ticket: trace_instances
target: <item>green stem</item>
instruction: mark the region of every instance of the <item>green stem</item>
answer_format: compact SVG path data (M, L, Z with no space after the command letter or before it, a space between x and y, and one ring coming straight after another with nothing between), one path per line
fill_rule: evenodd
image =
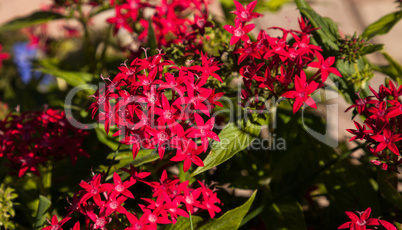
M107 30L106 35L105 43L98 61L97 66L98 71L96 72L101 72L103 66L104 66L106 55L107 47L108 49L111 39L110 40L113 29L113 26L110 25Z
M111 168L113 164L113 161L114 163L116 157L119 152L121 145L121 143L119 143L118 147L114 154L113 159L110 161L108 169L103 180L107 179L106 178L109 174Z
M192 220L192 216L190 211L189 210L190 224L191 230L194 230Z
M89 63L89 71L91 72L95 70L96 65L96 61L94 58L93 54L95 53L94 51L94 47L93 47L91 42L88 28L87 24L89 20L89 18L86 18L82 10L81 5L82 4L78 4L78 11L80 15L80 16L79 20L83 27L84 33L84 46L86 57Z

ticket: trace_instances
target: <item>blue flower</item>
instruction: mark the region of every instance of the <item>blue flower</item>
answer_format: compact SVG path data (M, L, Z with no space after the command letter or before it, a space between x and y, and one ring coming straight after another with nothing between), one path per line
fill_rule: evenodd
M19 72L21 76L21 78L24 83L28 83L31 80L32 76L32 60L35 59L37 52L37 48L28 46L28 42L20 42L13 45L14 58L14 62L17 66Z

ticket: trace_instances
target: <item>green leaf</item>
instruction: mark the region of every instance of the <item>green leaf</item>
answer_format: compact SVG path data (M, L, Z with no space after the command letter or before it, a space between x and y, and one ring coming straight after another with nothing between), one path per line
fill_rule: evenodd
M96 128L95 130L98 140L104 144L108 146L113 150L115 150L118 148L119 144L117 138L112 136L111 132L110 131L108 136L103 128Z
M361 56L369 54L382 50L384 46L384 44L370 44L368 45L363 47L361 51L359 51L359 53Z
M57 69L59 68L55 65L54 60L48 59L43 60L39 63L43 66L38 70L44 73L49 74L58 78L60 78L64 80L70 85L74 87L86 84L92 80L93 76L92 74L84 72L73 72Z
M26 17L21 17L13 20L6 23L0 27L0 32L20 29L26 27L44 23L53 20L64 18L64 16L60 14L52 12L46 11L37 11L39 12L35 12L30 15Z
M159 159L159 155L155 153L153 149L140 149L138 153L134 161L133 159L132 152L131 150L127 151L119 151L119 152L116 156L115 160L119 160L121 161L119 162L124 164L123 168L125 165L133 164L133 166L137 167L147 163L152 162L158 159ZM109 159L113 159L115 152L111 152L107 157Z
M394 188L388 180L389 178L397 176L395 174L395 173L388 172L380 170L378 174L377 182L378 182L379 189L383 195L383 196L386 200L400 209L402 209L402 197L400 193Z
M316 28L320 28L320 29L316 31L322 42L324 44L333 50L339 50L337 43L339 37L340 39L340 35L339 35L337 26L331 19L322 17L313 10L310 8L299 8L300 13L305 17L309 19L310 23Z
M180 216L175 224L172 224L165 228L165 230L189 230L190 228L190 219L182 216ZM194 226L195 224L195 226L199 223L203 221L203 219L202 218L198 216L193 216L192 214L191 219Z
M39 197L39 203L35 220L35 224L34 229L40 229L41 227L44 223L46 219L46 214L51 204L51 201L47 198L41 195Z
M301 205L298 202L290 200L283 201L279 201L274 203L269 207L266 223L269 223L271 228L274 229L301 230L306 230L307 228L305 222L303 213Z
M401 223L395 222L395 226L396 226L398 230L402 230L402 226Z
M253 11L257 12L272 11L278 11L282 6L291 2L293 2L290 0L271 0L267 1L262 1L257 4L256 9Z
M256 194L257 191L254 191L254 192L250 198L242 205L225 213L224 215L217 219L213 219L205 224L201 226L196 226L198 227L194 229L201 230L207 230L211 229L216 230L237 229L238 229L240 224L245 216L249 210L255 198Z
M155 32L153 27L151 18L149 18L148 21L148 33L147 44L147 48L151 48L149 49L154 50L157 48L158 48Z
M388 33L392 28L402 17L402 11L398 11L384 16L377 21L368 26L363 33L362 36L367 38L368 40L372 38L377 35L380 35Z
M249 135L251 133L244 131L253 127L249 122L248 125L245 129L241 129L234 123L230 123L226 125L219 135L220 142L214 141L212 145L212 149L204 161L204 167L198 167L190 176L194 176L203 172L211 168L219 165L226 161L232 157L237 153L242 150L248 147L259 133L255 135Z
M295 2L297 6L299 9L304 8L309 9L313 10L312 9L307 3L305 0L295 0Z
M385 74L394 80L397 80L400 85L402 82L401 75L402 77L402 66L394 59L388 53L384 52L382 53L384 57L388 62L388 65L384 66L378 66L374 65L372 66L373 68L374 69Z

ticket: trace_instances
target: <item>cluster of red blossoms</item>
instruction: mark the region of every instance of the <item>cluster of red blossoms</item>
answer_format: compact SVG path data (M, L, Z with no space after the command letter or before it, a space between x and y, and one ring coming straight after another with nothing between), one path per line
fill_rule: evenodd
M270 37L266 31L262 30L259 33L256 41L251 41L247 34L255 28L255 24L248 24L252 19L260 16L260 14L252 12L258 1L254 1L244 7L235 0L236 10L232 13L236 14L235 22L235 26L227 25L223 27L232 35L229 45L235 45L235 49L234 53L238 55L238 63L241 67L240 72L246 87L242 92L242 98L246 100L253 96L257 98L269 91L269 98L273 96L278 99L281 96L287 98L294 99L293 112L297 112L304 103L316 109L316 104L310 96L314 91L322 87L328 76L331 73L341 77L341 75L337 69L331 66L335 63L335 57L330 57L325 60L321 54L322 49L310 43L311 32L316 30L307 25L303 19L299 19L300 31L282 29L284 28L273 27L269 29L278 29L282 31L282 37ZM310 67L318 69L313 76L307 79L304 69ZM289 34L294 40L293 44L288 42ZM263 103L259 109L264 109ZM318 60L313 62L314 58Z
M197 33L203 35L205 31L205 27L212 27L212 23L207 21L208 13L207 4L205 0L173 0L171 1L163 0L157 5L153 5L147 1L137 0L129 0L117 1L112 0L111 5L115 7L115 16L106 20L115 26L115 33L121 28L123 28L129 32L139 32L138 40L143 41L147 40L148 34L149 22L151 22L154 29L157 42L159 46L167 46L172 43L183 43L186 41L193 41L196 37ZM144 12L151 9L155 12L149 21L145 19ZM138 22L142 28L142 31L136 31L135 23ZM194 19L190 19L188 15L194 15Z
M9 58L9 54L7 53L2 53L0 52L0 69L2 66L2 61ZM2 46L0 43L0 51L2 50Z
M133 146L133 158L135 158L140 148L156 149L162 159L167 148L176 149L176 156L170 159L174 161L184 161L184 171L188 170L192 163L202 167L204 162L197 156L208 149L208 138L219 141L218 136L212 131L215 121L214 117L210 118L210 113L215 106L223 106L218 100L224 93L215 93L215 89L206 88L210 75L222 82L221 77L214 72L219 70L218 63L212 58L208 58L206 54L202 56L201 65L183 66L176 66L171 60L163 60L163 53L143 59L137 58L129 66L125 65L119 67L120 72L111 80L107 78L103 78L106 82L105 86L100 88L93 96L97 101L91 104L88 110L92 109L92 118L96 115L99 122L104 123L107 134L110 126L117 125L118 131L113 135L121 137L120 143ZM200 146L192 139L201 138Z
M10 168L14 169L19 168L18 176L22 177L28 170L39 175L38 165L51 160L58 160L69 156L74 165L79 155L89 157L89 156L81 147L82 142L84 137L87 133L72 126L65 117L64 112L57 110L47 109L44 111L22 113L17 115L10 113L7 117L0 121L0 157L4 157L8 159Z
M345 211L346 215L352 220L345 223L338 227L338 229L344 229L348 228L351 230L366 230L368 225L369 226L380 226L387 230L397 230L397 228L393 225L387 221L379 219L371 218L369 218L369 217L371 213L371 208L367 208L366 210L361 212L356 212L360 215L358 217L354 212Z
M369 87L374 96L369 96L361 99L358 93L359 99L356 100L354 105L350 106L346 111L356 107L358 113L364 120L362 125L354 120L354 122L357 130L351 129L346 130L355 135L349 140L352 141L357 139L364 140L368 143L367 149L379 159L370 161L376 165L380 165L383 170L389 169L393 171L397 170L395 166L402 164L402 160L400 156L399 148L401 148L400 142L402 139L401 129L402 131L402 104L399 98L402 94L402 86L398 88L389 80L389 87L381 85L378 92Z
M123 182L118 174L115 172L113 176L113 183L102 183L102 174L97 174L89 181L83 181L79 184L83 189L76 193L73 198L71 205L68 209L68 216L75 212L83 214L86 219L85 224L88 229L123 229L127 230L156 229L158 224L175 224L178 216L189 217L189 213L194 214L207 210L211 218L222 210L215 204L222 204L213 189L208 188L203 182L197 181L202 187L195 188L191 188L188 181L181 183L178 178L169 179L165 170L159 182L150 182L143 179L151 174L147 172L138 172L131 164L130 169L121 169L131 175L128 179ZM136 182L142 182L151 187L153 192L153 197L157 199L142 198L148 205L138 204L142 212L140 217L124 207L124 203L129 199L135 199L130 189ZM51 225L41 230L50 230L57 226L59 230L61 226L72 217L67 217L60 221L58 221L55 215L49 223ZM77 222L72 230L80 230L80 223ZM121 216L125 216L128 222L120 222Z

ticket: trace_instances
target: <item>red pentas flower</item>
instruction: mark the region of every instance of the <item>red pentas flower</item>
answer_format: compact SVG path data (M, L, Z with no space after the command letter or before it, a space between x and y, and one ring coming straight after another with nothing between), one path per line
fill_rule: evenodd
M396 170L396 166L402 163L399 150L402 138L401 128L402 114L401 110L402 106L397 88L390 80L389 87L382 85L380 86L378 92L371 88L374 96L368 96L365 98L360 98L360 95L355 104L350 106L346 111L357 107L357 114L362 115L363 125L355 121L354 122L357 129L348 129L347 131L354 135L350 140L352 141L356 139L364 140L368 144L366 148L378 158L370 161L374 164L379 165L384 170Z
M390 230L398 230L395 226L388 222L387 221L373 218L369 218L369 217L371 213L371 209L370 207L365 210L366 211L358 212L359 216L352 212L347 211L345 212L348 217L352 220L345 223L338 227L338 229L345 229L349 228L351 230L366 230L368 226L376 226L380 225L384 227L385 229Z
M110 4L115 8L116 16L107 19L107 22L114 25L115 35L118 30L123 28L130 32L136 32L139 36L139 40L146 43L148 35L148 28L152 26L159 47L163 46L167 47L171 44L175 43L188 44L188 47L194 46L193 51L196 51L195 47L197 35L202 40L205 33L205 28L214 26L208 20L208 2L203 0L185 0L187 1L176 0L168 1L164 0L155 2L136 0L125 0ZM189 18L188 13L193 15L194 19ZM154 15L149 16L150 11ZM150 23L147 21L150 17Z
M69 220L71 219L71 217L67 217L63 219L60 221L58 221L58 219L56 215L53 215L51 221L47 220L51 226L48 226L41 229L44 230L64 230L60 227Z
M252 109L261 109L263 100L274 98L276 102L280 97L288 98L293 107L294 114L300 109L302 104L305 103L316 109L316 103L311 99L310 95L323 86L325 81L330 73L335 75L341 77L339 71L334 67L335 57L328 57L324 58L321 53L322 49L315 45L311 44L311 33L316 29L311 29L309 25L303 20L299 20L300 30L290 30L278 27L272 27L268 29L280 30L283 36L275 37L271 37L265 30L261 30L258 35L256 41L252 41L247 34L255 27L254 24L248 24L251 18L257 17L259 15L252 12L258 2L254 1L245 7L235 0L236 11L231 12L236 15L234 20L235 26L225 25L224 27L232 36L230 42L231 45L236 45L236 50L232 53L238 55L239 72L243 79L245 87L242 93L243 100L257 98L260 103L256 102L242 102L241 105L248 105ZM308 67L312 67L317 70L307 79L304 72ZM294 42L289 42L289 35L293 36Z
M314 101L309 95L315 91L318 88L319 84L313 81L309 83L306 82L306 77L305 73L301 70L301 75L300 77L296 76L295 85L295 90L288 91L283 94L282 96L288 98L294 98L295 100L293 107L293 112L295 113L301 106L304 102L311 107L316 108L316 105Z
M324 59L322 55L318 52L315 53L315 54L318 59L318 62L313 62L308 65L309 67L318 68L321 75L322 81L323 82L325 82L330 72L336 75L337 76L341 77L341 75L337 69L333 67L330 67L334 64L335 60L335 57L330 57L325 60Z
M8 59L9 58L9 54L7 53L2 53L0 52L0 69L2 66L2 60ZM0 51L2 50L2 46L0 43Z
M139 58L133 60L129 67L125 64L119 68L120 72L113 78L103 78L106 82L105 86L101 87L93 96L97 101L91 104L87 110L92 110L92 115L105 125L106 133L112 127L116 126L118 130L112 135L121 137L120 143L132 145L133 149L133 157L134 159L141 148L155 149L163 160L166 151L177 151L177 157L171 161L185 161L186 171L190 168L191 162L199 166L203 165L200 154L207 150L209 138L219 141L217 135L212 131L214 124L214 118L210 118L212 109L216 106L223 106L217 100L224 94L208 87L209 82L222 80L218 73L220 64L206 54L201 53L200 59L196 60L189 66L178 66L170 60L164 59L164 54L160 52L156 55L150 56L143 59ZM186 143L197 143L189 139L201 138L202 148L196 144L183 156ZM207 118L202 118L199 113L205 114Z
M0 121L0 157L7 158L9 166L14 169L19 169L18 176L21 177L30 171L39 176L38 166L50 160L60 160L69 156L74 165L79 156L90 157L81 147L83 140L87 133L82 130L77 129L70 124L65 116L64 112L57 110L47 109L43 111L28 112L17 114L10 114Z
M122 177L116 172L113 175L113 183L109 182L102 182L103 174L95 174L87 181L80 182L80 185L83 189L74 194L72 206L67 209L70 211L68 215L74 217L78 217L72 213L76 213L85 218L85 229L109 229L112 223L120 222L123 219L127 219L128 223L122 224L120 229L130 230L137 229L157 229L160 224L175 224L179 216L189 218L189 212L196 214L207 211L212 218L222 210L217 206L222 204L216 193L216 189L208 187L204 182L198 181L198 184L202 187L195 187L197 183L190 184L189 181L182 182L175 176L170 178L165 170L159 181L151 181L144 179L150 173L146 172L137 173L137 170L131 164L130 169L122 170L131 174L126 180L121 180ZM131 193L136 191L133 187L138 181L151 187L152 191L152 197L134 198ZM67 217L58 222L57 216L53 216L50 226L43 228L48 230L55 229L60 229L65 222L71 219L71 217ZM139 201L138 205L141 211L134 213L133 207L125 206L126 202L131 201L132 204L135 199ZM80 223L76 222L73 229L80 229ZM128 190L130 194L123 192Z
M245 6L244 6L240 3L238 1L234 0L235 5L236 7L236 11L234 11L230 12L236 14L239 19L243 22L248 22L254 18L256 18L262 16L261 14L253 12L254 9L258 1L257 0L253 1L247 5Z
M235 20L235 26L227 25L226 24L223 28L233 35L230 41L230 45L233 45L239 42L239 40L241 40L245 42L249 42L251 40L250 39L247 34L255 28L255 24L243 25L243 23L239 20Z

